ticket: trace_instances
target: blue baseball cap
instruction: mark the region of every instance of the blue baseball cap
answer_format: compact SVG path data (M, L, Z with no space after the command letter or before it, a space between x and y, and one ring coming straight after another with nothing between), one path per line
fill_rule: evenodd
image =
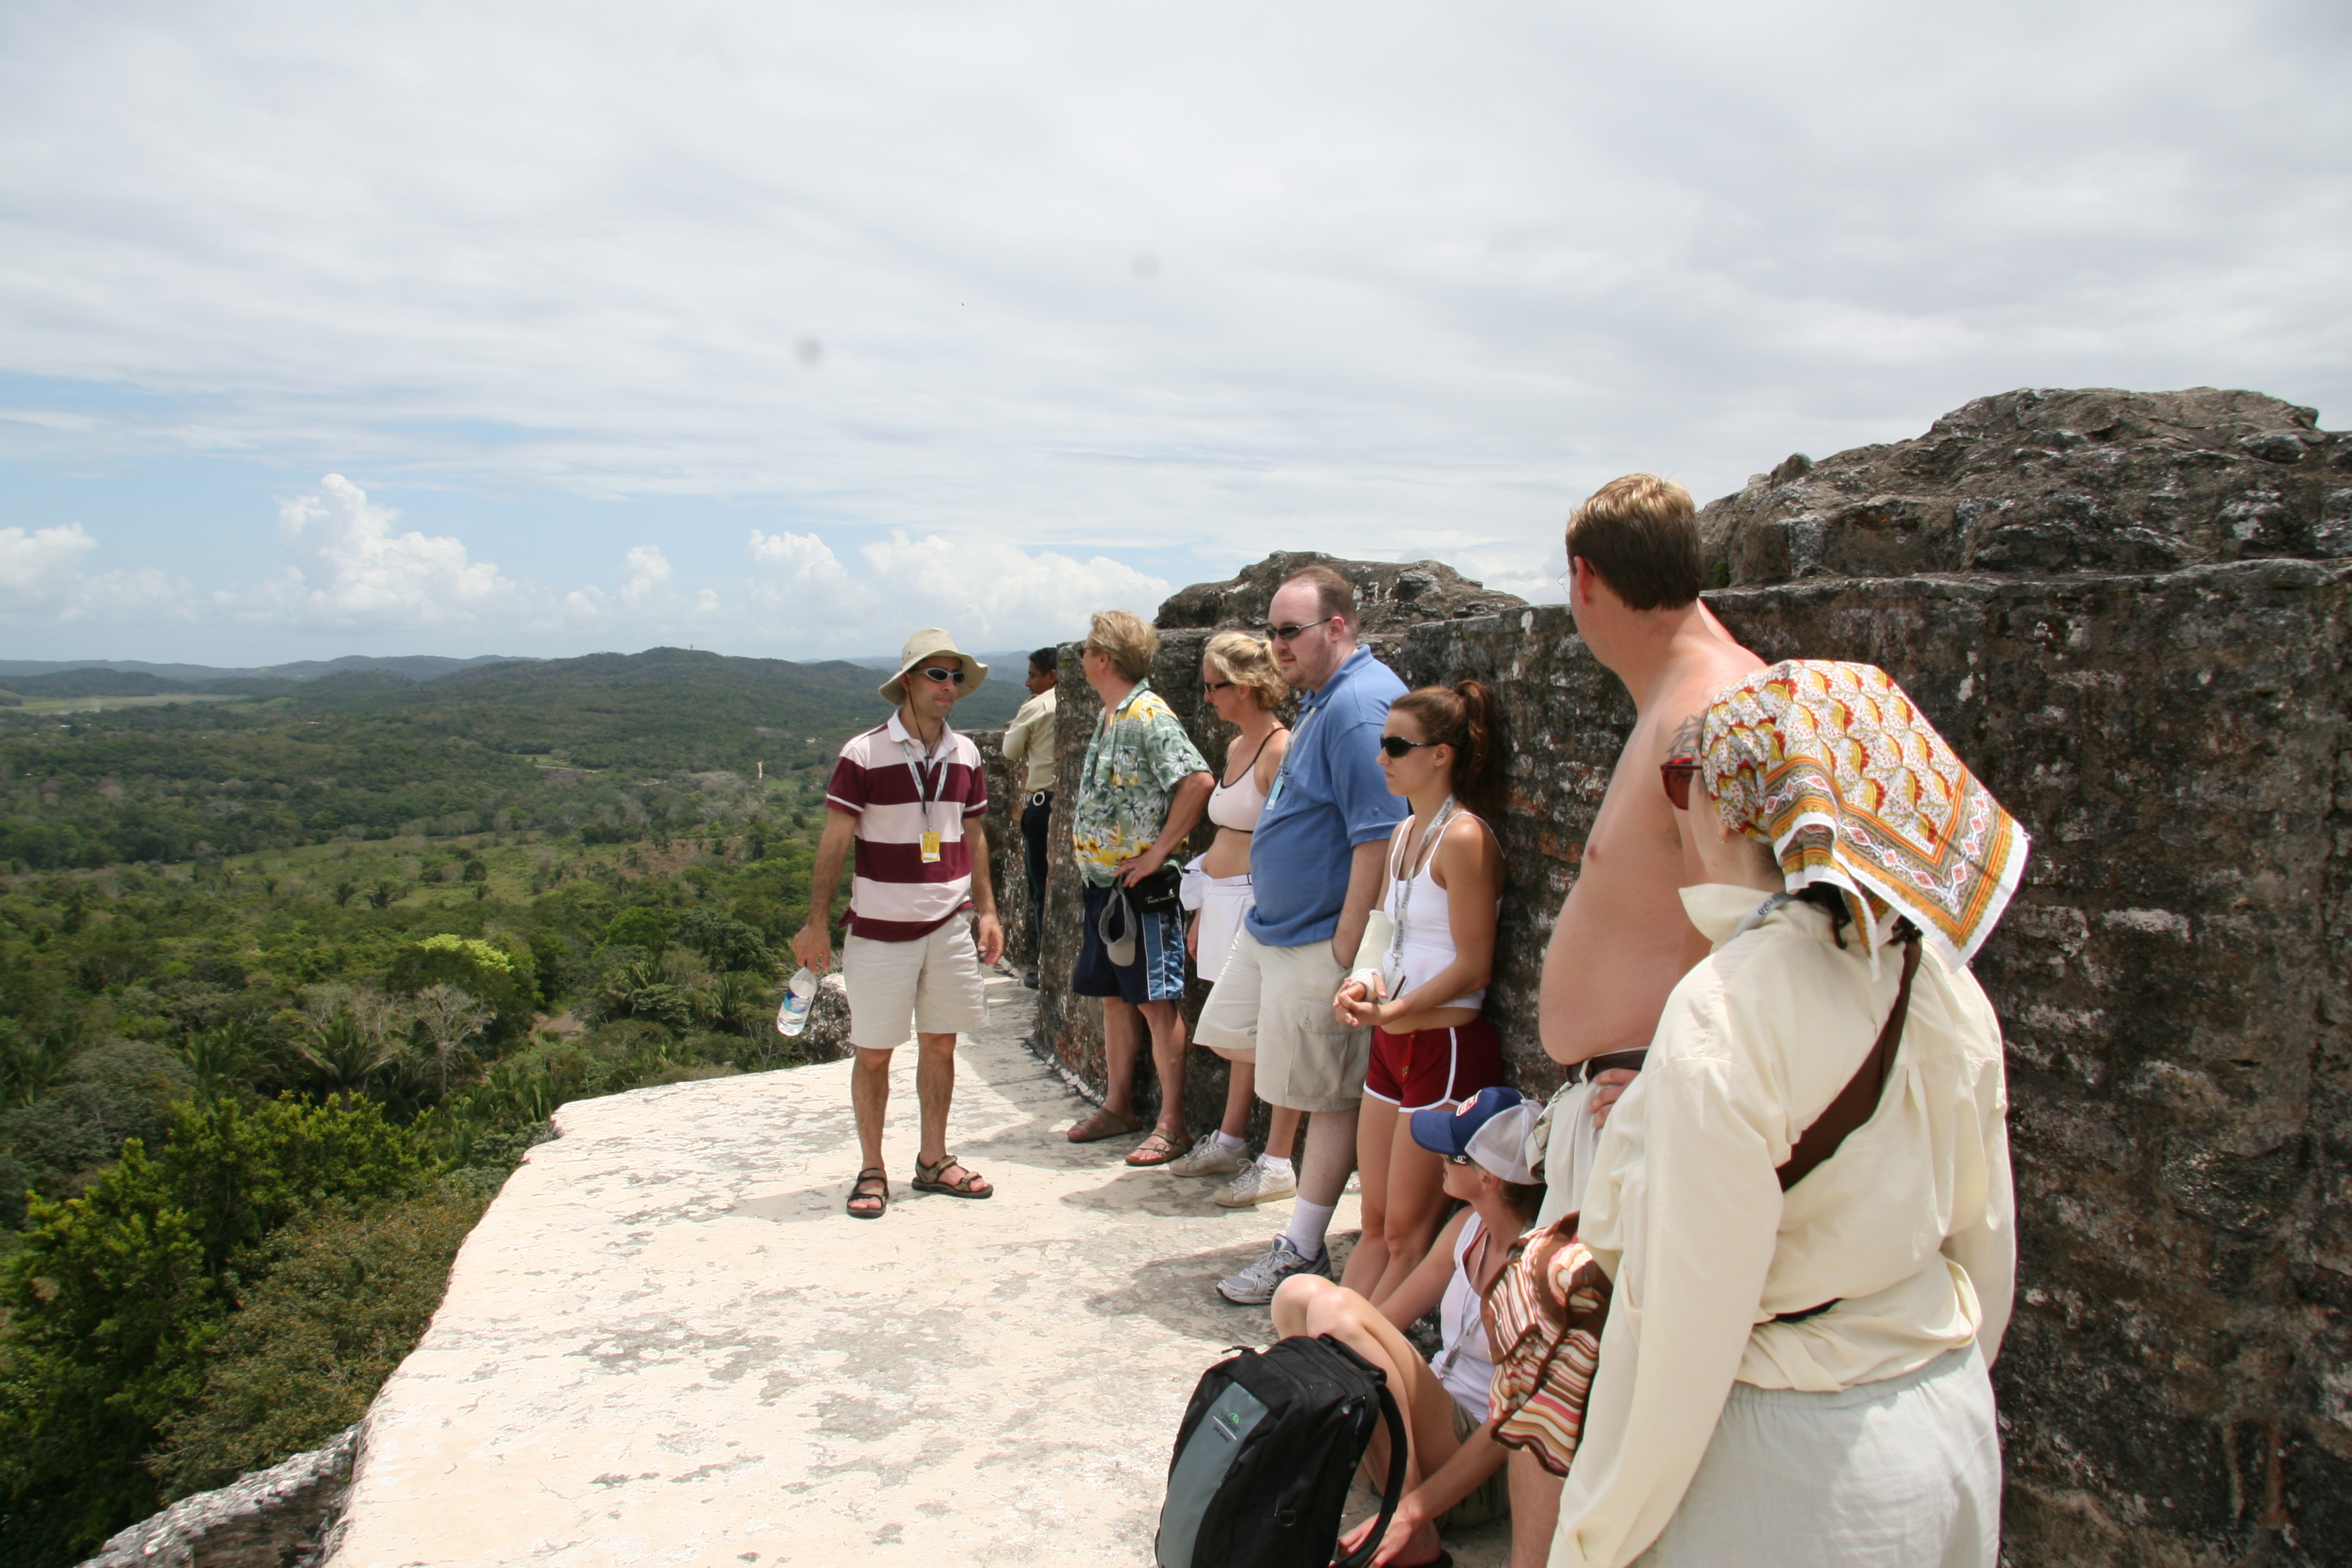
M1524 1154L1525 1131L1532 1120L1532 1106L1517 1089L1505 1086L1489 1087L1454 1107L1437 1106L1412 1111L1410 1127L1416 1144L1444 1156L1470 1158L1500 1179L1524 1184L1537 1179Z

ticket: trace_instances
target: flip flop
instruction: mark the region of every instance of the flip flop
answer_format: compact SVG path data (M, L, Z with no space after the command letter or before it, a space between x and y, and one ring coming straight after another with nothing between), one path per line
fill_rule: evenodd
M1127 1156L1125 1163L1133 1168L1154 1168L1168 1164L1181 1157L1188 1146L1179 1142L1161 1131L1154 1130L1137 1149Z
M1089 1117L1071 1126L1066 1137L1073 1143L1087 1143L1131 1134L1142 1130L1146 1124L1141 1119L1120 1116L1105 1109L1097 1109Z

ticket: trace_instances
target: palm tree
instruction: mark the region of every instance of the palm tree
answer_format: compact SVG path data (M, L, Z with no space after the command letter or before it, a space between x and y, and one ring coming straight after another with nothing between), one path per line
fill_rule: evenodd
M357 992L335 999L316 998L310 1007L305 1037L298 1037L294 1046L329 1098L341 1097L347 1104L363 1093L370 1081L391 1061L398 1047L389 1037L394 1011L384 997Z
M479 1036L495 1017L494 1012L455 985L441 982L416 994L412 1006L430 1039L439 1069L440 1092L446 1097L451 1063L464 1049L467 1042Z
M208 1104L223 1098L246 1082L253 1053L253 1036L248 1021L231 1018L212 1029L189 1031L177 1047L177 1053L193 1073L199 1100Z

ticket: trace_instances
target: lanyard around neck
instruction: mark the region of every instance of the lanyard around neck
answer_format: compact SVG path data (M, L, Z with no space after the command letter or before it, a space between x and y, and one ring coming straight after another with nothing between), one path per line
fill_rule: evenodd
M936 747L924 759L925 763L936 764L929 769L918 763L918 754L910 742L902 735L898 742L907 764L917 784L922 822L928 831L931 807L943 784L947 764ZM943 722L939 745L943 747L947 739L947 729Z
M1413 883L1431 854L1433 845L1461 809L1453 796L1449 795L1440 807L1430 826L1424 830L1405 866L1405 874L1396 879L1398 887L1397 908L1390 954L1390 970L1396 971L1401 963ZM1402 975L1391 983L1402 984Z

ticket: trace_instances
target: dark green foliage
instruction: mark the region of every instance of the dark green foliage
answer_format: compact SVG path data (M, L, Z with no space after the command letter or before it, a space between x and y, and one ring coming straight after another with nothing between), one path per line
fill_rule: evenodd
M412 994L436 984L452 984L492 1009L495 1016L486 1034L494 1044L518 1038L528 1030L540 994L528 944L463 938L442 932L404 948L386 972L385 985L394 994Z
M408 1201L368 1210L338 1204L278 1235L258 1261L266 1270L206 1352L205 1389L194 1404L165 1422L163 1445L149 1466L168 1500L218 1486L320 1444L359 1418L377 1388L414 1346L440 1300L453 1258L488 1200L480 1187L442 1186Z
M768 686L795 667L650 657L516 667L550 684L535 707L525 683L244 682L256 699L54 718L37 710L0 710L0 1564L64 1564L156 1504L159 1475L178 1487L281 1458L348 1421L436 1298L465 1204L486 1198L566 1100L792 1062L772 1027L780 947L804 915L812 847L803 829L838 741L880 717L870 671L836 669L787 701ZM584 848L578 829L601 823L620 841ZM494 1010L476 1033L461 1018L477 1002ZM429 1178L457 1197L417 1195Z
M25 1564L68 1561L157 1501L154 1479L142 1466L162 1423L194 1401L203 1384L202 1353L231 1305L238 1274L270 1232L327 1203L402 1197L415 1189L425 1169L416 1140L363 1100L348 1108L307 1105L289 1099L248 1108L231 1100L174 1110L169 1142L152 1157L135 1140L84 1194L59 1205L36 1201L23 1247L0 1279L11 1333L0 1344L0 1561Z

